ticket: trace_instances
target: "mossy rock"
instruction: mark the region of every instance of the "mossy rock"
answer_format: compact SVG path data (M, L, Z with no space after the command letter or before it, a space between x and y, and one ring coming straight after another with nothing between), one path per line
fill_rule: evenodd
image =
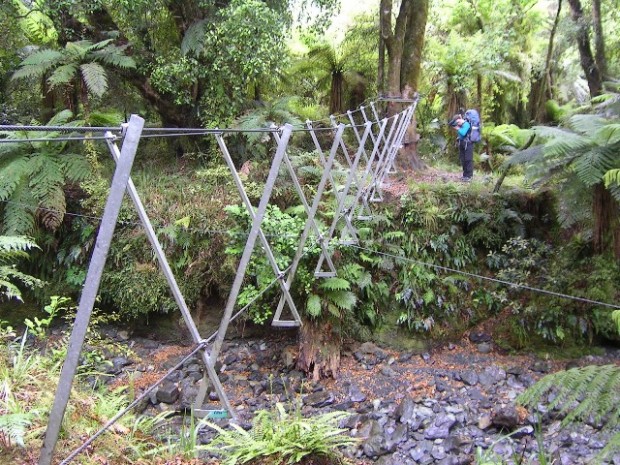
M406 351L418 353L425 353L428 349L428 341L413 334L408 330L401 327L396 323L398 316L396 312L386 315L384 324L373 333L373 341L385 347L400 351Z

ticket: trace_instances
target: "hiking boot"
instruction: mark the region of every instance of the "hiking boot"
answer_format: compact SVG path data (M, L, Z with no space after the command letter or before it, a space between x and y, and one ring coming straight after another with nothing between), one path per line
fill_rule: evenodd
M472 178L473 177L469 177L463 176L463 177L459 179L463 182L471 182Z

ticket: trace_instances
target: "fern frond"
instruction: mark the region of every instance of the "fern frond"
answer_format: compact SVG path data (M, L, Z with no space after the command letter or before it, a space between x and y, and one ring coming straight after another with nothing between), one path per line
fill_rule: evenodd
M113 41L113 39L106 39L104 40L93 44L92 42L88 41L83 41L84 45L86 45L86 47L85 47L88 52L92 52L99 51L105 48L110 45Z
M11 198L13 202L7 203L4 207L4 211L3 232L8 235L24 235L32 232L34 228L34 209L33 205L34 201L26 185L22 183L15 190Z
M184 56L191 52L198 56L203 51L204 47L204 39L206 30L207 20L203 19L192 24L187 30L183 38L181 45L181 52Z
M620 185L620 169L612 169L607 172L603 177L604 182L606 187L609 187L615 184L616 185Z
M603 449L599 455L595 459L595 463L602 463L602 461L610 457L615 453L620 450L620 432L612 435L607 444Z
M581 154L575 161L574 166L577 173L581 181L586 185L590 187L601 182L608 171L618 166L617 147L611 146L598 146L589 151Z
M67 109L66 109L59 112L50 118L47 124L51 126L58 126L67 125L69 121L74 117L73 112Z
M6 300L11 300L15 299L21 301L22 301L21 292L17 286L13 283L8 280L8 276L4 277L9 269L9 267L4 266L0 266L0 297Z
M542 145L532 146L527 149L516 152L507 159L503 164L503 168L521 164L526 164L531 163L537 161L543 157L543 151L544 145L540 144Z
M45 72L51 68L62 59L63 55L61 52L51 49L43 49L35 52L31 54L20 63L20 69L13 75L13 79L35 76L40 76ZM36 70L36 73L28 75L24 68L31 70L31 72Z
M77 154L68 154L62 156L60 160L61 165L60 166L65 178L69 181L74 182L82 181L86 179L90 176L92 167L88 160L84 156Z
M13 193L22 180L27 176L29 171L28 160L25 156L18 158L11 159L7 164L0 165L0 201L7 200Z
M60 161L57 156L44 153L36 157L31 157L31 172L29 184L32 196L39 201L43 201L49 194L57 189L65 183Z
M0 416L0 434L7 438L9 443L14 443L21 447L25 447L24 438L25 440L26 433L34 418L34 414L29 412L20 412L18 413L10 413Z
M620 402L620 367L613 365L589 366L581 368L575 368L545 376L517 398L518 402L526 406L533 407L541 403L548 392L556 393L555 399L549 404L549 408L557 408L562 416L564 415L563 425L585 420L592 416L598 421L603 422L605 427L614 428L618 423L618 415L617 406Z
M17 281L23 286L32 289L43 286L44 282L34 277L16 270L13 266L0 266L0 297L10 300L11 299L16 299L21 301L21 292L15 283Z
M75 78L75 74L77 71L77 65L73 63L69 63L58 67L54 70L50 76L47 81L51 88L54 88L60 85L65 85L71 82L71 80Z
M594 134L610 122L609 121L596 114L577 114L570 117L568 121L568 126L575 132L583 136L588 136Z
M534 126L532 129L539 138L546 139L552 139L570 137L577 137L574 132L564 128L552 126Z
M104 63L118 68L125 69L136 68L136 63L134 59L124 53L127 47L123 46L109 45L102 49L92 52L92 56Z
M342 278L336 277L332 277L324 280L319 286L321 289L334 291L341 290L350 290L350 284L348 280Z
M357 302L357 297L354 293L350 291L339 290L330 293L329 296L330 301L337 307L342 310L353 310Z
M620 184L611 184L613 185L606 186L609 191L616 201L620 203Z
M92 41L86 40L80 40L82 41L68 42L65 46L65 50L66 54L74 61L79 61L84 60L87 54L93 45Z
M123 115L117 112L109 111L111 112L92 111L89 116L88 124L92 126L113 126L117 125L120 126L123 121Z
M551 161L555 159L559 160L562 164L568 164L582 153L590 149L594 145L589 139L581 137L573 133L569 135L567 133L564 137L554 139L546 143L544 147L545 154L544 156L546 161Z
M595 141L600 145L610 145L617 144L620 140L620 124L616 123L612 123L603 126L596 131L592 136Z
M35 242L29 238L25 236L0 236L0 256L8 252L19 251L24 252L30 250L34 248L39 248Z
M307 300L306 305L306 311L310 317L316 317L320 316L322 311L321 300L319 296L315 294L310 294Z
M107 74L104 68L97 63L85 63L80 66L81 74L84 82L91 93L96 96L101 97L108 90Z

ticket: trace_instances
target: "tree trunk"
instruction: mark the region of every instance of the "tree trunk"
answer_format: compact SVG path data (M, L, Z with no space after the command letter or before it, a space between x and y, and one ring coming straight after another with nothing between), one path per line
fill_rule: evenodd
M456 87L453 82L454 78L449 76L447 80L447 95L448 101L446 119L448 120L452 118L455 114L464 112L467 105L467 99L465 93L462 91L455 91Z
M602 82L601 75L594 58L590 45L589 28L584 17L580 0L568 0L571 10L571 15L573 20L576 24L578 29L577 36L577 41L580 58L580 62L589 86L590 96L593 97L600 95L602 88Z
M594 228L593 235L593 248L595 253L600 254L607 252L613 252L616 260L620 261L620 207L608 189L606 189L603 183L599 183L594 186L593 199Z
M535 98L532 99L532 105L530 113L532 120L542 123L547 122L546 100L553 99L551 72L551 67L554 45L554 41L559 22L562 5L562 0L559 0L557 10L552 28L550 33L544 69L542 76L540 78L539 86L536 90Z
M403 58L401 72L401 87L404 88L407 84L413 91L417 91L419 87L419 81L422 59L422 54L425 41L425 32L428 14L428 0L416 1L418 2L411 1L406 28L406 33L404 37L403 54Z
M595 56L596 61L602 80L606 79L608 75L607 66L607 62L605 54L605 50L604 37L601 16L601 0L592 0L592 11L594 34Z
M331 78L330 105L330 114L334 115L343 113L344 100L344 94L343 90L344 84L344 78L342 72L333 72Z
M41 78L41 90L43 97L40 114L42 122L47 122L54 116L56 109L56 94L55 90L49 88L47 81L48 76L46 72Z
M329 322L318 323L310 321L305 321L300 330L299 343L299 353L297 361L297 368L304 373L311 374L314 381L327 377L337 378L340 364L340 354L342 343L340 336L335 333Z
M178 105L171 99L165 97L152 87L147 77L138 72L126 76L129 81L140 93L145 100L155 109L162 119L162 124L167 127L196 127L199 123L191 106L182 106Z
M380 20L379 31L378 58L377 85L377 89L380 96L384 94L385 88L385 43L383 39L383 29L384 24L383 20ZM380 3L383 4L383 1Z
M402 0L394 27L392 27L392 0L381 0L380 13L380 26L382 37L388 56L387 96L410 98L418 88L428 11L428 0ZM417 143L419 138L416 129L415 115L404 139L404 148L400 150L397 159L398 166L405 169L421 170L427 167L417 154ZM388 116L392 116L400 110L400 106L388 103Z

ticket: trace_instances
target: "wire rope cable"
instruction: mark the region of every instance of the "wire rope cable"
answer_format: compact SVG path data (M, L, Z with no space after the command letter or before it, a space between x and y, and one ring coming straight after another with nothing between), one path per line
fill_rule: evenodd
M425 262L406 257L379 251L353 244L348 244L344 243L341 245L373 253L379 255L387 257L433 268L440 270L459 274L478 279L492 282L508 286L514 287L567 299L573 300L620 310L620 305L613 304L557 292L539 288L527 285L481 275L452 268Z
M141 138L170 137L197 136L215 135L225 133L271 133L281 131L278 127L250 128L246 129L236 128L216 128L210 129L204 128L143 127ZM119 127L59 126L15 125L0 125L0 131L5 132L50 132L73 133L106 132L117 133L116 137L122 136L124 124ZM27 138L16 139L0 138L0 143L50 142L71 141L102 140L110 139L106 136L90 136L86 137ZM324 122L329 123L340 118L346 118L362 111L366 107L362 104L357 108L346 113L331 115L327 118L309 122L314 123ZM317 131L334 130L334 127L318 127L311 131ZM306 127L298 127L293 130L306 132L311 130ZM365 123L353 125L348 121L347 127L363 127ZM372 120L373 125L380 122ZM300 123L300 126L306 125L308 123ZM374 103L368 99L370 103Z

